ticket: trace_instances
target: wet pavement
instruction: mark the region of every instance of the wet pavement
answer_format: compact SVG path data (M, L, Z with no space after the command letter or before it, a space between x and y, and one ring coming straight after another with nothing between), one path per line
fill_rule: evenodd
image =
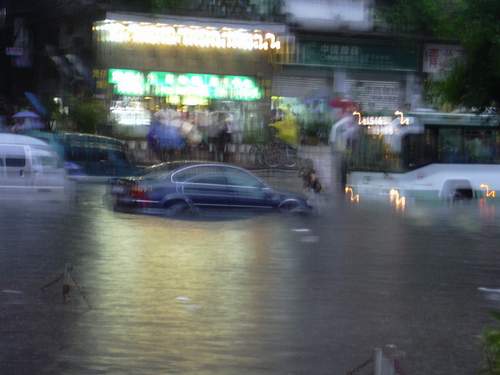
M500 288L499 208L491 204L429 205L408 205L403 212L384 203L354 205L335 194L321 200L321 211L311 216L286 217L275 215L233 217L227 216L179 220L111 212L102 203L102 187L91 185L80 187L79 199L71 208L7 202L0 209L0 374L343 374L369 358L374 347L393 344L407 353L401 364L406 374L474 374L481 364L479 334L490 321L487 311L500 305L496 291L482 291L477 288ZM39 289L59 275L69 261L74 267L72 275L83 293L72 287L69 302L63 304L60 282L43 290ZM295 174L262 174L269 182L295 190L301 188Z

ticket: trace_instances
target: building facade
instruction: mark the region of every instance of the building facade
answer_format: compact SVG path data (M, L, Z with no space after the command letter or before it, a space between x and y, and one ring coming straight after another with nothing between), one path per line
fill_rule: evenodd
M272 109L285 108L295 112L302 123L333 123L336 115L335 103L341 100L351 102L368 115L386 115L397 110L407 110L422 106L422 82L429 77L439 78L461 52L459 47L386 27L377 16L380 3L373 0L312 0L305 3L299 0L180 1L156 15L140 1L81 0L65 4L57 1L40 0L35 7L30 1L0 0L0 26L3 30L0 63L5 74L1 77L2 91L0 101L16 101L30 91L50 107L57 101L58 111L68 112L71 99L91 95L103 102L119 133L143 136L153 114L164 109L175 108L197 122L205 124L217 120L219 114L229 117L240 133L258 132L269 122Z
M184 113L184 117L202 126L214 121L219 121L222 115L229 117L236 130L242 133L248 133L263 127L269 112L270 88L273 73L271 56L281 49L287 29L284 24L176 16L156 16L141 14L108 12L104 19L96 21L93 26L95 55L93 75L97 82L97 96L105 101L121 130L139 134L143 125L149 125L153 114L161 110L175 109Z

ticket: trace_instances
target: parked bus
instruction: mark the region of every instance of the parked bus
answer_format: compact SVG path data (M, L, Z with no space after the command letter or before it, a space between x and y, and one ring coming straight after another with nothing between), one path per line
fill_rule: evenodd
M356 199L377 196L402 197L413 199L468 199L484 197L495 198L500 186L500 120L498 116L421 111L408 114L403 125L399 117L386 124L377 120L361 122L359 115L347 126L334 126L332 131L337 133L335 151L340 149L343 160L343 172L346 192ZM374 122L377 125L366 125ZM340 139L341 147L337 147ZM339 134L347 135L342 138Z

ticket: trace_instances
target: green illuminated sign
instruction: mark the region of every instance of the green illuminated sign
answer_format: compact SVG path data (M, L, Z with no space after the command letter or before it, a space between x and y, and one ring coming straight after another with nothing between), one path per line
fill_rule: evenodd
M296 55L296 63L306 65L313 65L337 67L344 67L352 69L402 70L405 71L412 71L417 70L418 52L416 46L412 44L403 46L399 45L373 45L364 43L354 44L342 42L305 41L298 44L298 52Z
M139 71L130 70L110 69L109 74L109 83L115 84L115 93L122 95L141 95L164 96L190 96L213 99L252 100L257 100L262 98L262 92L254 78L243 76L225 76L209 74L196 74L190 73L184 74L180 74L165 72L150 72L146 77Z
M108 83L115 85L114 88L115 93L122 95L135 96L140 96L144 95L145 91L145 87L144 76L142 72L134 70L122 69L109 69L108 74Z

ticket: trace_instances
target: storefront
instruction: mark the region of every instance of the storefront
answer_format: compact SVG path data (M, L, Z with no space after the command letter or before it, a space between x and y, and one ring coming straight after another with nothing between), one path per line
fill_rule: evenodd
M97 95L104 100L117 124L116 129L122 134L144 135L155 113L168 109L177 111L182 117L201 129L206 138L211 128L222 119L230 119L235 137L240 139L246 134L256 131L264 125L270 113L270 88L272 76L271 55L280 50L286 30L285 25L197 18L169 17L157 17L138 15L108 13L105 20L96 22L94 28L96 59L94 74L97 84Z
M378 115L392 113L395 109L410 109L415 97L419 92L417 71L419 50L414 42L407 43L372 39L367 39L318 35L298 35L294 53L290 54L280 61L281 69L274 74L272 92L276 97L291 97L309 108L308 112L323 112L323 116L316 116L334 121L335 114L330 103L343 99L356 103L359 109L367 114Z

